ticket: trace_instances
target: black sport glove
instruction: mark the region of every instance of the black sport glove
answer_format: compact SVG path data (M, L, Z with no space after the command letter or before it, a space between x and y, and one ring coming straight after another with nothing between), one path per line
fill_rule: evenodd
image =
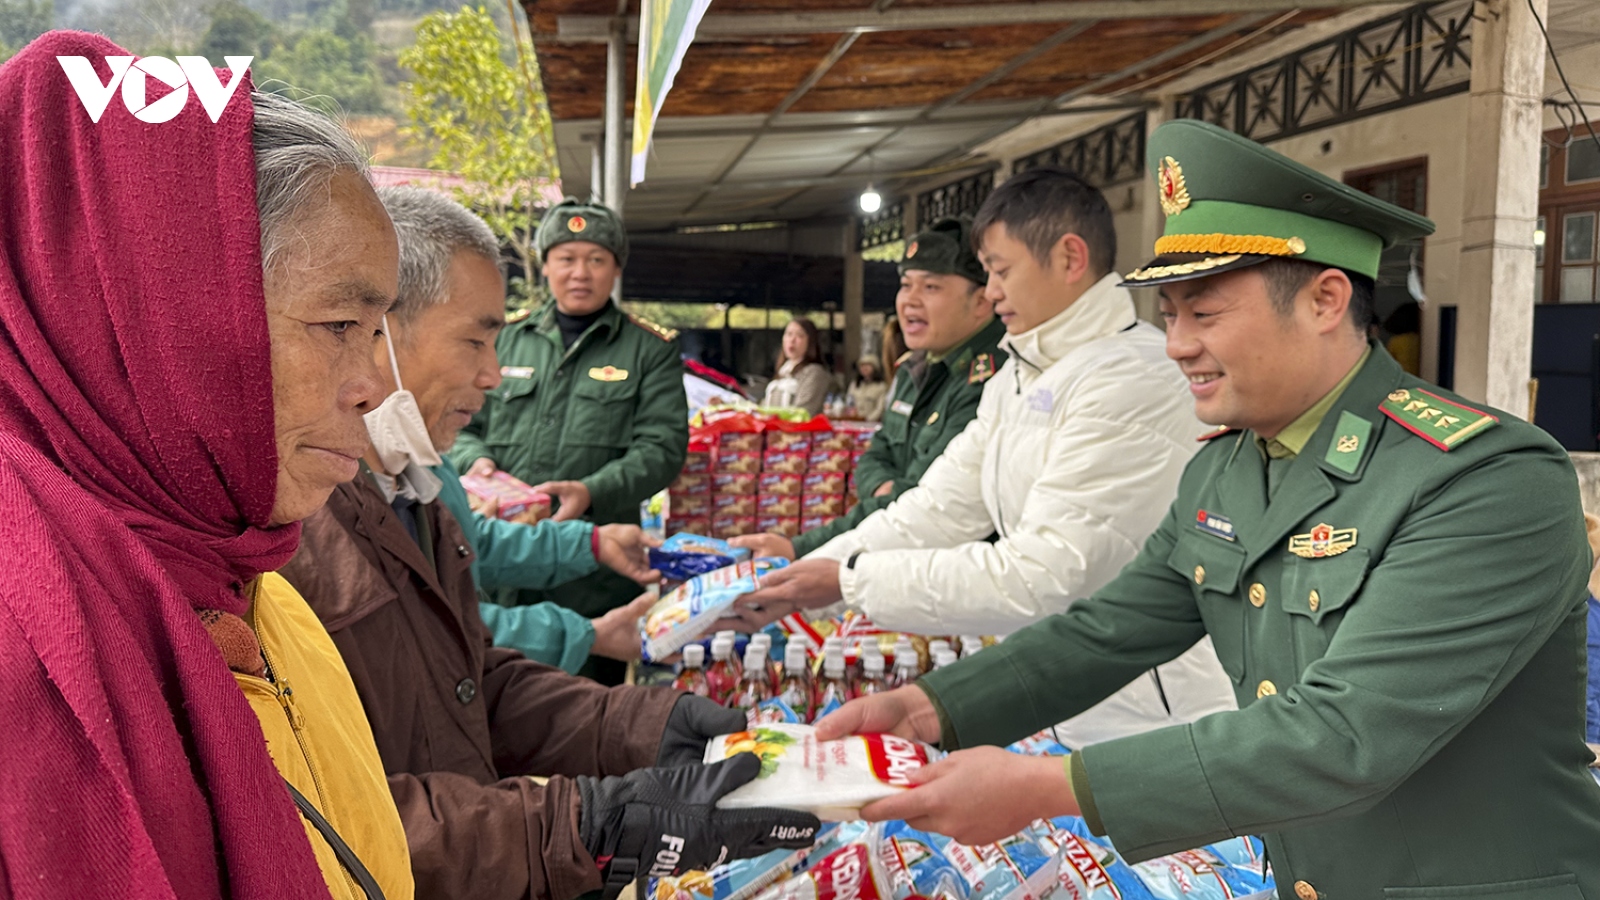
M776 809L717 810L714 805L722 796L754 779L760 770L760 758L747 752L714 764L637 770L622 777L577 778L581 799L580 838L601 869L605 882L602 898L612 900L630 883L640 878L678 875L691 870L706 870L729 860L759 856L776 849L803 849L813 845L821 822L812 814Z
M714 737L741 732L747 729L747 715L741 710L725 708L706 698L691 694L685 694L677 700L666 723L658 752L657 765L669 767L703 763L707 741Z

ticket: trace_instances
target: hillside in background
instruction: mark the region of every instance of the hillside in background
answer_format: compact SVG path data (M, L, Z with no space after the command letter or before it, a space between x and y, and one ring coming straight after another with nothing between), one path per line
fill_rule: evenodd
M371 149L378 165L423 166L431 152L402 131L401 84L409 75L396 61L400 52L415 42L414 25L429 12L461 9L462 0L53 0L0 0L0 61L48 28L71 28L101 33L138 55L199 54L220 66L225 55L254 56L251 68L256 86L302 99L343 117L352 131ZM486 3L484 8L506 34L510 34L505 4Z

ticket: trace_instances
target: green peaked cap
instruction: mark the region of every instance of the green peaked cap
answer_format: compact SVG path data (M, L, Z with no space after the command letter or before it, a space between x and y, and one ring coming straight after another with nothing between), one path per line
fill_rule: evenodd
M615 257L619 266L625 266L628 254L628 238L620 218L609 208L603 205L586 203L572 197L567 197L547 211L536 232L536 245L541 262L551 248L566 242L583 241L594 243L611 251Z
M1277 258L1300 259L1376 278L1382 251L1398 242L1426 236L1436 230L1433 221L1375 198L1223 128L1199 120L1181 119L1164 123L1152 133L1147 144L1147 160L1166 219L1164 235L1155 245L1156 260L1125 277L1128 286L1151 285L1200 277Z
M918 233L907 243L905 252L899 265L899 273L903 275L910 270L926 271L936 274L957 274L983 286L987 281L987 275L972 246L970 216L940 218L926 230Z

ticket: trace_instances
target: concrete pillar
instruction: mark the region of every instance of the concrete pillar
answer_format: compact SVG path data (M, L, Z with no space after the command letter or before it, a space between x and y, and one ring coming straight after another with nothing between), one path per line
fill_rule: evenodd
M1462 245L1454 388L1463 395L1526 417L1531 363L1535 253L1533 241L1538 205L1539 151L1546 52L1529 0L1485 0L1478 7L1472 38L1473 63L1466 136L1467 150ZM1530 0L1541 18L1547 16L1548 0Z
M1140 232L1137 256L1122 263L1125 271L1142 265L1152 257L1154 245L1164 232L1165 218L1159 202L1159 192L1155 189L1153 176L1146 172L1139 183L1141 213L1139 218ZM1131 291L1135 303L1137 316L1162 328L1159 312L1159 298L1157 290L1152 288L1136 288ZM1146 136L1152 135L1158 126L1173 117L1176 101L1173 96L1162 96L1157 105L1146 112Z
M607 45L604 120L604 202L620 215L623 211L627 166L624 156L624 140L626 25L624 18L613 19Z
M864 263L858 248L858 226L856 216L850 215L843 231L843 309L845 316L844 341L845 368L847 372L853 371L854 363L861 356L862 344L862 323L864 303Z

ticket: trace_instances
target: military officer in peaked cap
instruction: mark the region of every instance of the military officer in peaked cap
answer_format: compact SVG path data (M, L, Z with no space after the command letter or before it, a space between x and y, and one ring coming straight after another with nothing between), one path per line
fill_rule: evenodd
M554 299L538 309L512 314L496 343L503 381L462 433L450 456L461 471L489 472L499 468L550 493L559 504L556 519L586 517L598 524L639 523L639 504L669 484L683 466L687 450L687 406L677 333L620 310L609 298L628 256L628 239L620 218L609 208L568 198L548 211L536 232L536 247ZM636 584L605 569L549 592L517 591L497 598L509 606L553 600L592 618L625 603L639 593ZM611 660L592 659L584 672L612 684L621 681L624 666Z
M943 218L912 238L899 265L901 284L896 303L909 351L900 360L882 426L855 469L856 488L862 499L848 514L790 540L777 535L754 535L733 540L762 554L794 558L811 552L848 530L913 487L949 442L975 418L983 389L1007 358L998 345L1006 330L983 291L988 277L972 246L970 216Z
M1092 597L982 653L900 690L853 703L821 725L824 739L852 731L895 731L961 750L918 776L920 787L863 810L870 819L899 818L972 844L1000 839L1039 817L1078 812L1132 861L1183 850L1232 835L1263 834L1281 897L1301 900L1399 897L1600 898L1600 796L1583 739L1586 578L1590 562L1574 469L1562 448L1537 427L1409 376L1366 335L1380 253L1386 245L1432 233L1432 222L1376 200L1218 127L1183 119L1160 126L1148 144L1168 225L1151 264L1126 276L1129 284L1159 286L1169 353L1188 377L1199 417L1219 427L1188 467L1166 519L1122 573ZM1078 750L1067 761L1019 757L994 749L1089 706L1209 633L1241 709Z

